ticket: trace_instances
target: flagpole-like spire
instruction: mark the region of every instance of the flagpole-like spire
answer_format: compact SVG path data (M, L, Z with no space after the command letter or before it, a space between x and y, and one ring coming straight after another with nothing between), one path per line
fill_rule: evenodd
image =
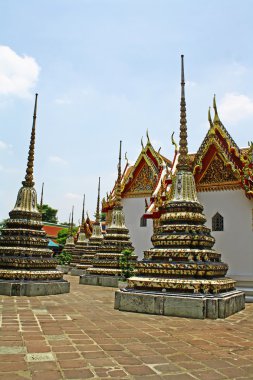
M96 220L95 220L98 225L100 222L100 210L99 212L100 206L100 178L99 176L98 188L97 203L96 211L96 215L95 216Z
M85 221L85 193L83 196L83 202L82 215L81 224L83 227L83 225Z
M181 55L181 92L180 113L180 134L179 151L179 155L177 167L177 170L181 170L189 171L190 169L188 159L188 152L187 131L186 109L185 92L185 88L184 67L184 57L185 56Z
M122 141L120 141L119 155L118 170L118 174L116 186L115 191L115 204L116 206L120 206L121 204L121 157L122 145Z
M71 225L70 232L71 236L73 232L73 220L74 210L74 206L72 206L71 221Z
M42 184L41 195L40 204L40 208L42 211L43 202L44 188L44 181Z
M33 174L34 157L35 139L36 119L37 115L37 99L38 95L36 92L35 97L35 101L33 118L33 122L31 135L30 142L28 157L25 180L22 182L23 186L28 187L34 187Z

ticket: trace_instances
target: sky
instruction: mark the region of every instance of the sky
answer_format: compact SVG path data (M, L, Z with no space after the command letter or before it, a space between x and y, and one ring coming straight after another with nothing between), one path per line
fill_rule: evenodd
M112 189L116 178L119 141L123 140L123 152L127 154L130 163L134 163L141 150L141 139L148 129L151 142L162 154L171 159L174 152L170 137L173 131L178 141L180 92L180 55L184 53L189 152L196 152L208 130L207 113L215 92L219 114L223 123L239 147L246 147L252 138L253 106L253 54L252 43L253 25L252 20L253 4L251 0L70 0L0 0L0 220L6 218L15 204L17 193L25 174L34 103L34 94L38 92L38 103L35 160L35 186L39 197L44 181L44 202L57 209L59 221L64 222L68 220L72 205L75 206L75 222L81 219L82 197L86 193L86 209L92 217L96 206L98 176L101 176L101 197Z

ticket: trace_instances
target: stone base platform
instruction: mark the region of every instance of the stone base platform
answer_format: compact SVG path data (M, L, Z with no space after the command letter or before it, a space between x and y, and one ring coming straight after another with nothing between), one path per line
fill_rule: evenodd
M73 268L72 268L70 272L70 275L73 276L79 276L84 275L86 271L85 269Z
M56 269L60 271L65 274L69 274L68 273L71 267L68 265L57 265Z
M123 311L136 312L140 313L161 315L200 319L210 318L209 319L225 318L245 308L245 304L244 293L236 290L215 295L193 294L169 294L134 291L129 291L125 289L116 291L114 308Z
M10 296L29 296L27 297L37 296L54 295L58 294L69 293L70 291L70 282L63 280L61 281L52 281L48 282L38 281L39 282L31 281L0 281L0 294Z
M110 276L94 275L90 275L84 274L86 275L80 276L80 279L79 284L90 285L100 286L109 287L113 287L118 288L118 285L119 281L122 281L122 277L116 276Z

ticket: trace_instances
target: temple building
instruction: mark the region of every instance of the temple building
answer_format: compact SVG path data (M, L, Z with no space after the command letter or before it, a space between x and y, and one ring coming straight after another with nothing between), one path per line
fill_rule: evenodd
M221 261L221 254L212 248L215 241L211 234L211 230L205 225L206 219L203 213L203 207L197 197L195 181L189 161L188 150L186 114L184 68L183 55L181 57L181 92L180 115L180 134L179 153L176 166L176 171L172 178L170 192L164 191L160 194L163 198L157 210L162 212L159 221L155 227L152 239L153 248L144 252L144 259L139 263L137 276L129 278L127 287L116 292L115 301L115 308L120 310L154 314L196 318L200 319L207 318L225 318L243 309L244 305L244 293L239 291L235 290L235 280L225 277L229 266Z
M121 277L121 270L119 261L123 250L127 249L133 252L134 249L130 240L129 232L125 224L125 218L121 201L121 141L120 143L118 172L118 176L115 188L115 202L111 214L110 223L106 230L103 243L96 254L93 261L93 267L86 270L86 274L80 278L80 283L91 285L114 286L118 287L118 281ZM138 258L133 253L132 260L134 261Z
M208 110L209 129L197 152L193 154L188 154L190 167L193 172L199 200L204 207L204 211L207 221L206 225L210 228L215 239L215 248L222 253L223 260L229 265L228 274L237 281L237 288L245 291L247 302L253 302L253 256L252 252L253 240L253 165L252 161L253 149L252 143L246 148L239 148L221 121L218 114L215 96L213 103L214 117ZM158 170L158 175L148 181L149 176L142 176L140 172L140 162L144 162L146 150L150 158L150 143L148 138L148 143L142 151L135 164L125 171L121 181L122 195L122 202L131 237L139 259L143 258L143 252L151 247L151 240L154 226L158 223L163 211L159 207L164 203L165 193L170 192L171 184L171 177L175 172L179 154L177 146L174 140L175 152L174 157L170 161L161 156L165 163L166 170ZM109 215L115 198L113 190L103 203L103 210ZM152 149L152 157L155 156Z
M121 201L125 216L126 225L128 226L132 242L135 248L135 252L140 260L143 256L143 251L150 248L150 240L153 233L153 221L144 218L145 209L149 203L155 189L160 183L162 177L171 170L172 162L163 156L152 147L147 130L147 142L144 147L142 140L142 149L134 165L130 166L127 159L121 179ZM106 213L106 222L109 226L112 216L112 211L114 207L116 199L115 193L116 185L106 200L103 198L102 207L102 211Z
M33 123L30 142L27 167L25 178L18 193L16 203L13 210L9 214L9 218L6 223L6 227L2 229L2 233L0 237L0 294L12 296L32 296L56 294L69 292L69 283L63 279L63 275L61 271L56 270L57 262L52 256L52 252L48 247L48 239L43 228L42 216L37 207L37 194L34 185L33 174L34 158L36 119L37 107L37 95L36 93L33 119Z
M99 176L97 201L95 221L92 226L92 233L88 240L86 245L82 250L82 255L79 262L76 267L76 274L81 275L85 273L86 269L92 267L94 257L103 242L103 238L104 238L102 233L100 221L100 178Z

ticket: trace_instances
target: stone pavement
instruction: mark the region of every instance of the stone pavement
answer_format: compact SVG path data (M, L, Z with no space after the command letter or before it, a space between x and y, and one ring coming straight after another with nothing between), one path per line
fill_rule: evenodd
M80 278L67 276L71 283L71 290L69 294L29 298L0 296L1 317L0 368L0 379L9 380L23 379L44 380L71 379L154 379L187 380L253 379L253 304L247 304L245 310L224 320L195 320L121 312L113 309L115 289L81 285L77 284Z

